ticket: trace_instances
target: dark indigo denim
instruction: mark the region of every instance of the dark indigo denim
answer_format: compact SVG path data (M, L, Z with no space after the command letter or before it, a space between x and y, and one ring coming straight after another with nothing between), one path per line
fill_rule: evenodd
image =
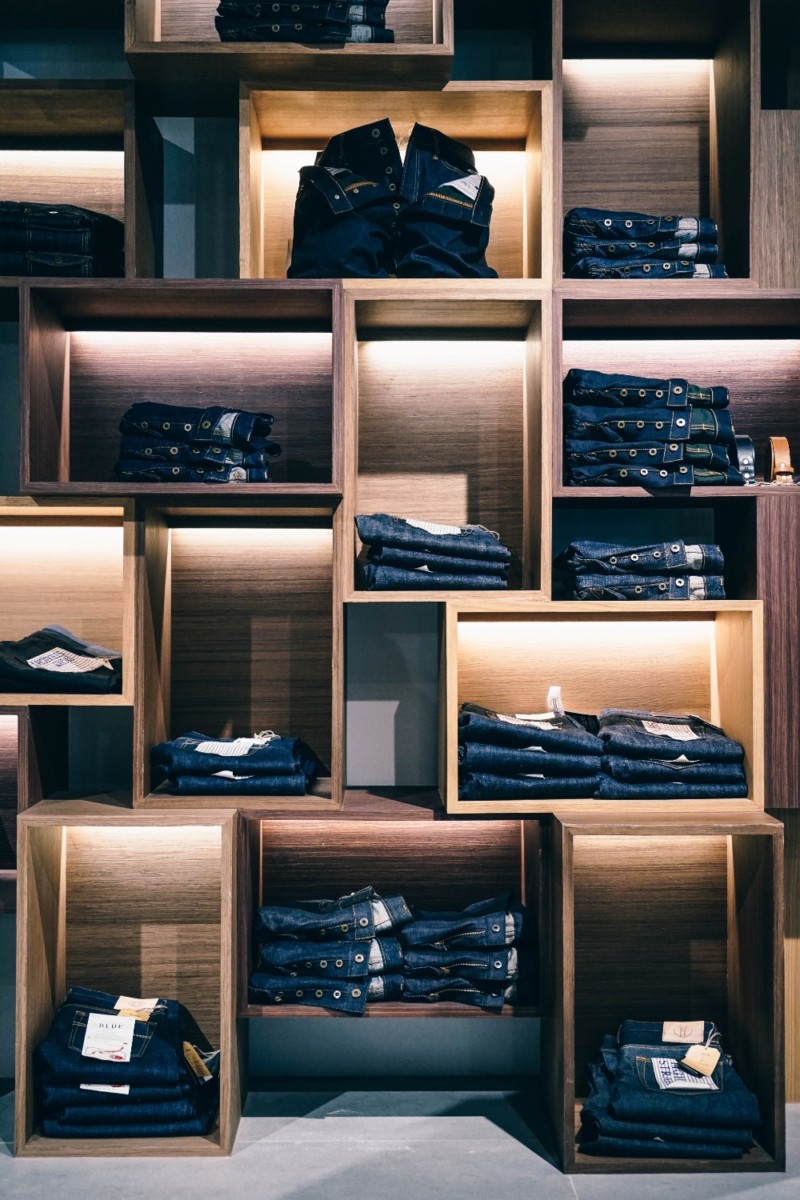
M724 731L692 714L660 714L634 710L606 709L599 714L599 732L606 752L627 757L673 760L683 754L695 760L707 762L742 762L744 754L742 745L725 735ZM649 732L642 724L646 721L660 725L688 727L696 736L686 741L666 734Z
M760 1125L760 1117L757 1099L745 1085L727 1056L723 1056L711 1077L718 1087L717 1091L687 1091L658 1088L651 1061L655 1058L668 1058L679 1062L686 1053L687 1046L649 1045L632 1043L618 1050L616 1068L611 1086L610 1107L612 1114L622 1120L664 1123L668 1125L684 1125L752 1130Z
M83 276L124 274L124 227L121 222L107 215L71 205L51 205L12 201L0 201L0 273L28 275L60 275Z
M724 569L724 559L720 546L713 544L688 544L679 538L674 541L632 546L589 540L573 541L555 562L560 568L583 574L606 574L614 576L629 574L682 574L687 573L721 575Z
M215 1115L217 1104L216 1089L209 1087L210 1097L204 1101L202 1091L198 1091L198 1096L161 1101L146 1101L140 1098L134 1103L129 1103L129 1098L116 1099L110 1094L103 1095L95 1092L93 1105L78 1104L65 1106L56 1119L64 1125L93 1125L101 1129L109 1124L123 1123L132 1125L131 1134L136 1135L138 1125L165 1122L173 1124L205 1119ZM83 1095L93 1095L84 1091Z
M600 799L617 799L626 800L649 799L722 799L745 798L749 794L746 783L699 784L676 782L643 781L634 783L625 783L604 775L600 779L596 795Z
M458 532L431 532L413 520L380 513L368 515L358 515L355 519L359 537L365 544L382 547L386 546L415 551L430 551L435 554L482 560L496 564L508 564L512 553L500 542L499 535L482 526L470 525L459 527L446 525L445 529ZM495 572L498 568L494 566L488 569ZM424 524L439 524L433 521Z
M505 988L501 985L492 987L488 985L489 990L475 985L476 981L462 977L439 978L433 975L422 975L418 976L407 976L404 980L402 998L404 1002L414 1003L423 1002L457 1002L484 1009L491 1012L501 1012L505 999Z
M363 1014L368 996L369 980L358 981L332 978L322 974L315 976L300 975L294 979L257 970L251 974L249 982L249 999L251 1003L264 1005L275 1004L300 1004L316 1007L323 1007L354 1014Z
M407 570L399 567L376 565L368 562L359 565L360 586L365 590L435 590L439 589L462 590L503 590L508 588L507 580L502 576L494 573L482 574L469 572L455 573L432 572L426 569Z
M199 1085L192 1082L188 1072L184 1079L173 1086L132 1086L129 1093L99 1093L82 1089L79 1084L62 1084L51 1082L48 1076L39 1077L36 1082L42 1110L49 1115L56 1116L66 1108L93 1107L98 1104L98 1096L105 1096L110 1104L119 1107L119 1111L137 1106L141 1103L166 1103L193 1097L201 1090Z
M120 459L114 466L115 475L120 481L170 483L190 482L217 483L241 483L270 482L270 474L268 468L250 468L232 465L208 466L196 466L191 463L177 465L153 462L151 465L136 459Z
M622 278L639 279L702 278L711 279L728 278L724 265L720 264L711 265L689 261L669 260L659 260L649 261L645 259L630 260L617 264L605 258L586 256L574 262L566 274L573 278Z
M221 406L195 407L154 402L139 402L131 406L121 418L119 429L124 434L142 435L161 441L167 435L168 439L182 444L210 447L214 445L229 446L248 451L267 451L274 454L269 436L275 418L268 414L240 411Z
M680 465L671 470L665 468L600 465L596 466L577 466L569 468L566 481L573 486L641 486L648 489L695 486L744 486L744 476L732 466L724 470L715 470L685 465Z
M301 973L353 979L365 978L371 974L395 973L403 969L403 952L400 942L395 938L378 938L368 948L361 942L333 942L322 945L318 942L300 942L287 939L279 939L263 944L260 949L260 963L267 973L297 975Z
M0 642L0 692L103 694L118 693L122 690L122 660L120 656L113 657L93 653L90 644L68 633L45 628L15 642L8 641ZM79 673L62 672L29 666L28 660L59 648L83 657L101 657L109 661L109 666L101 665L90 671Z
M497 775L514 776L528 772L533 775L559 776L597 775L601 768L600 756L580 753L562 753L536 748L525 749L481 742L461 742L458 748L458 758L460 767L467 771L487 772Z
M610 1036L604 1039L603 1047L614 1047L646 1044L652 1046L664 1045L681 1046L685 1043L665 1040L663 1036L664 1022L626 1019L620 1025L616 1037ZM703 1041L715 1046L721 1047L721 1038L715 1022L705 1021L703 1025Z
M666 467L673 470L682 465L726 470L731 464L727 446L689 442L620 443L610 446L608 442L590 440L584 441L567 438L564 442L564 462L568 473L579 467L594 467L624 466L630 469L641 467Z
M123 435L120 446L120 458L124 460L136 460L164 462L174 465L209 466L216 468L220 466L268 467L270 458L280 454L282 449L277 442L270 442L264 450L254 450L246 451L225 446L204 444L191 446L176 442L136 435Z
M439 554L429 550L407 549L379 544L371 547L368 552L368 561L377 565L403 568L409 571L426 565L430 571L451 574L466 574L479 573L483 575L494 574L504 579L508 570L508 562L494 562L485 558L477 559L466 556Z
M467 947L489 948L506 946L530 936L531 931L526 911L518 906L509 907L509 897L494 897L471 904L458 912L443 912L415 910L413 921L402 928L399 937L405 947L433 946L443 950L452 950Z
M568 371L563 384L564 399L579 404L604 404L609 406L643 408L682 408L688 405L711 408L727 408L729 403L728 388L723 386L701 387L683 378L655 378L572 368Z
M402 897L383 898L378 896L372 887L368 887L336 900L318 900L298 901L291 905L265 905L256 910L255 935L260 942L277 937L290 937L297 940L354 941L372 941L379 933L391 931L412 920L412 914Z
M199 752L196 747L205 743L225 743L232 744L241 739L209 737L194 730L168 742L157 744L151 748L152 767L166 775L199 774L225 770L250 774L285 774L301 769L311 753L300 739L275 737L261 745L253 745L250 751L234 755Z
M421 277L497 277L485 261L494 192L487 179L477 174L471 149L421 124L414 125L403 162L388 118L344 132L332 138L313 166L302 168L296 204L290 277L398 276Z
M560 717L552 713L538 714L501 714L469 702L461 704L458 721L460 741L478 742L523 749L535 747L550 751L572 754L599 755L603 753L603 742L587 728L585 724L597 726L596 718L577 719L581 715L568 713Z
M692 407L688 411L665 408L617 409L598 406L579 406L564 404L564 432L572 438L613 444L641 442L652 443L693 441L707 444L718 443L733 444L734 430L730 412L723 410Z
M524 799L533 798L582 798L594 795L600 778L599 774L570 777L555 776L539 777L521 775L506 776L482 772L460 773L458 799L465 800Z
M58 1010L47 1035L34 1051L34 1067L36 1074L55 1078L61 1083L123 1083L135 1086L176 1085L186 1077L182 1049L183 1034L181 1019L176 1001L167 1001L167 1012L155 1012L145 1021L136 1021L130 1062L118 1063L82 1056L82 1051L89 1012L100 1012L115 1016L114 1003L118 997L112 997L110 1005L72 1003L68 1000Z
M620 238L635 238L660 241L687 241L716 242L718 238L717 223L708 217L657 216L630 211L606 210L587 207L577 207L570 210L565 216L565 234L571 237L589 237L597 239Z
M742 764L737 762L695 762L691 760L691 751L689 747L684 762L677 758L673 760L632 758L604 755L602 761L602 768L605 774L623 783L671 782L693 784L745 784L746 780Z
M40 251L0 251L0 276L46 276L72 278L86 278L104 276L122 276L122 269L116 270L89 254L77 254L64 252Z
M283 0L276 2L264 0L222 0L217 10L221 16L243 16L253 18L263 17L265 21L276 20L283 22L299 19L332 24L367 23L379 25L385 21L385 13L389 0L331 0L321 3L303 0L296 4Z
M502 983L516 978L518 974L518 962L517 951L512 948L498 948L491 950L460 950L446 951L426 949L405 951L405 970L407 975L430 976L437 979L459 977L469 980Z
M725 599L724 579L720 576L702 576L688 575L675 577L666 575L636 576L585 575L581 574L575 576L574 587L575 598L583 600L618 600L633 601L656 600L695 601L719 599Z
M306 44L323 44L360 43L394 43L394 31L381 26L358 24L333 24L303 20L290 23L272 23L267 20L259 23L247 18L223 17L217 16L214 21L221 42L292 42Z
M290 774L264 774L249 776L237 775L233 778L217 774L203 775L181 775L166 781L166 791L175 795L240 795L260 796L305 795L310 781L302 770Z
M77 1124L46 1117L41 1122L43 1134L49 1137L85 1138L160 1137L205 1135L213 1129L216 1122L216 1111L185 1120L158 1120L134 1124L127 1121L94 1125Z
M627 262L634 260L641 262L656 259L663 261L690 261L700 263L716 263L719 251L716 243L681 242L676 239L661 242L637 240L632 241L618 240L603 240L587 238L570 238L566 259L568 267L588 258L593 259Z

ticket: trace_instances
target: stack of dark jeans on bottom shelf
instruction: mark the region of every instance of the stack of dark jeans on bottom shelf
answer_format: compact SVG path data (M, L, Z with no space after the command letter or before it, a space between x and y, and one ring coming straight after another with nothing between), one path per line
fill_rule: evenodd
M569 713L501 714L469 702L461 705L458 724L459 754L459 800L577 798L594 796L600 781L602 743L590 727L597 724L596 718Z
M511 552L501 543L497 534L481 526L471 525L463 527L380 514L356 516L356 525L360 539L367 547L366 560L359 563L359 585L366 590L498 590L506 588Z
M656 216L635 212L574 207L565 217L564 242L565 275L572 278L631 279L706 278L727 278L724 265L715 263L718 256L718 227L712 219L704 217Z
M121 222L107 215L70 205L52 205L0 200L0 276L38 276L69 277L124 276L124 227Z
M36 1047L33 1057L34 1083L41 1131L48 1137L116 1138L203 1135L214 1127L219 1105L219 1052L211 1049L189 1014L176 1000L141 1000L83 988L71 988L57 1012L47 1036Z
M249 1002L259 1005L299 1004L325 1008L353 1015L364 1015L367 1003L402 1000L411 1003L459 1002L491 1012L500 1011L506 999L514 998L518 973L517 943L531 940L523 909L511 905L507 896L479 902L457 912L413 911L401 896L382 898L369 886L337 900L301 901L286 905L269 904L258 909L254 926L259 961L249 980Z
M579 1152L591 1155L675 1159L738 1159L753 1146L753 1132L760 1124L758 1100L741 1079L728 1055L722 1054L711 1076L679 1066L692 1043L721 1049L720 1038L714 1025L700 1021L677 1027L679 1036L686 1029L690 1035L676 1042L673 1023L624 1021L617 1035L604 1036L598 1062L588 1067L590 1091L581 1113L581 1125L577 1138Z
M204 408L172 405L158 402L141 402L133 405L122 417L119 428L122 435L119 457L114 469L118 480L137 482L181 483L190 482L215 483L266 482L270 480L269 459L282 453L280 445L269 437L274 420L270 414L236 410L218 406Z
M119 693L122 689L122 657L120 652L84 640L58 625L49 625L19 640L0 642L0 693L83 693L100 694Z
M681 540L634 546L585 540L571 543L556 559L555 566L561 572L572 599L637 601L662 600L716 600L725 598L723 556L719 546L711 544L687 544Z
M282 738L270 732L237 738L209 738L198 732L190 732L171 741L155 745L150 749L154 788L163 784L167 793L179 795L220 795L264 796L305 795L316 778L321 764L310 748L298 738Z
M302 0L298 3L279 2L273 3L268 0L220 0L215 23L221 42L288 42L312 45L332 45L350 43L394 43L394 32L386 27L385 11L390 0L335 0L319 3Z
M691 714L664 714L610 708L599 714L599 735L603 748L603 770L597 795L602 799L730 799L747 797L748 789L743 764L744 754L743 747L719 728Z
M574 486L640 486L651 490L679 486L744 485L744 476L732 466L731 454L734 443L734 426L728 409L729 391L723 386L701 387L681 378L654 378L571 369L563 383L564 483Z

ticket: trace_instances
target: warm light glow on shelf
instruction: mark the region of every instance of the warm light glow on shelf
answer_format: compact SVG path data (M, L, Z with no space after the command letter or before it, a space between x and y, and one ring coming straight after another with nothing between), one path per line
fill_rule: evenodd
M237 364L249 360L264 360L263 365L267 373L271 356L278 350L295 354L300 361L304 356L330 352L332 338L330 333L302 331L277 332L265 330L239 331L220 331L205 329L201 331L176 330L172 331L154 330L139 331L123 330L78 330L71 334L73 349L79 352L118 353L134 356L146 354L149 360L158 355L164 356L170 361L188 354L216 361L226 353L236 357ZM265 373L265 390L269 379Z
M743 339L715 338L693 340L680 338L636 340L614 337L591 340L570 341L568 328L565 332L563 360L564 371L574 368L589 368L614 372L653 375L656 371L685 376L692 370L697 376L691 382L706 386L730 383L731 371L746 370L750 376L754 359L767 364L770 377L784 374L796 380L800 367L800 339L747 338Z
M659 86L685 81L689 78L698 78L710 72L714 60L706 59L674 59L670 58L632 59L588 58L564 60L563 67L565 82L569 77L600 78L622 81L640 78L646 78L652 86L657 81Z
M60 150L34 150L0 150L0 199L49 204L73 204L110 215L122 221L124 215L124 151Z
M171 532L174 553L184 549L191 553L201 549L209 543L223 544L225 553L234 558L239 555L246 555L247 551L273 553L295 557L298 561L332 556L332 529L292 527L270 528L226 524L224 528L174 528Z
M163 825L134 827L120 826L67 826L68 843L79 845L82 851L88 849L97 851L101 856L112 853L121 856L126 853L136 854L161 853L168 850L182 856L187 850L208 851L221 846L222 832L220 826L182 825ZM119 866L123 868L124 864L120 859Z
M414 340L367 340L359 342L359 357L362 363L370 369L402 377L417 371L441 373L452 381L455 373L458 377L457 386L479 394L481 389L480 373L490 369L494 377L501 371L514 372L518 369L520 386L525 365L525 344L520 340L490 340L462 338L448 338L441 340L412 339ZM410 393L415 406L419 404L417 388ZM427 399L428 403L440 402L440 398L432 394Z

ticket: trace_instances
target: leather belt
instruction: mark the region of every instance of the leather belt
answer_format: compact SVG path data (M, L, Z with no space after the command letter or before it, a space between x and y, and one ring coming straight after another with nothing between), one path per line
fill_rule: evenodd
M794 471L792 465L788 440L784 437L770 437L771 461L771 483L779 485L794 485Z
M738 470L742 474L746 485L754 485L756 481L755 472L755 447L752 439L746 435L735 435L734 439Z

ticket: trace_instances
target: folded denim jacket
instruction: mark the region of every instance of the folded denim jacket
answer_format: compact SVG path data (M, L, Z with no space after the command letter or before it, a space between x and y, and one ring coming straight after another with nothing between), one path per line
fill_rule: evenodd
M565 434L577 440L606 442L612 445L641 442L654 444L692 441L707 444L733 444L734 430L730 413L726 410L691 407L686 410L663 408L622 409L605 406L579 406L564 404L563 410Z
M640 574L650 576L658 574L678 575L689 574L721 575L724 569L724 558L720 547L715 544L688 544L680 538L670 542L653 543L633 546L589 540L574 541L556 558L556 565L561 569L583 574L619 576Z
M568 776L595 775L600 772L601 762L599 755L553 751L540 747L521 748L476 741L461 741L458 747L459 768L468 772L483 772L496 775L509 776L525 775Z
M390 974L402 971L404 958L401 943L395 938L375 938L368 946L361 942L339 942L321 943L317 941L301 942L282 938L260 945L260 966L266 974L285 975L294 978L301 974L342 979L365 979L370 975Z
M576 599L587 600L610 600L633 601L659 600L682 601L700 601L726 599L723 576L687 575L679 576L659 575L647 576L602 574L598 575L578 574L574 580L574 594Z
M710 762L742 762L744 755L743 747L718 727L692 714L662 714L636 710L606 709L599 714L599 732L604 748L604 753L634 758L674 760L683 754L695 761Z
M228 466L237 466L249 468L265 468L269 466L268 459L281 454L281 446L275 442L269 442L264 449L247 451L227 446L205 443L190 445L173 440L126 434L121 439L119 458L124 461L141 460L145 462L163 462L172 465L213 467Z
M434 554L485 561L492 564L508 564L512 553L500 542L499 535L482 526L468 525L463 527L382 514L362 514L355 517L358 534L362 542L383 547L387 546L416 551L430 551ZM488 569L495 573L498 567L494 565Z
M550 712L542 713L502 714L470 702L465 702L460 706L458 722L459 741L487 743L501 746L597 756L603 753L603 744L591 729L597 730L597 718L570 713L559 715Z
M319 3L308 0L301 0L297 4L282 0L221 0L216 11L222 16L240 16L285 22L296 19L309 20L334 24L362 23L381 24L385 19L385 13L389 0L331 0Z
M568 472L566 482L574 486L619 486L623 487L639 486L649 489L701 486L744 486L745 478L738 470L731 467L721 470L710 469L682 464L672 469L649 467L608 465L571 467Z
M154 402L140 402L132 405L121 418L119 428L121 433L128 435L145 435L158 441L169 440L182 444L210 447L214 445L229 446L243 450L275 452L269 448L275 445L269 438L274 419L270 414L248 412L217 406L203 408Z
M657 279L680 278L710 279L727 278L727 272L723 264L709 264L693 261L662 259L648 260L643 258L616 263L606 258L585 256L572 263L566 274L573 278L634 279Z
M702 387L682 378L654 378L573 368L567 372L563 385L564 400L577 404L606 405L616 407L647 408L684 408L689 405L707 408L728 408L729 392L725 386Z
M347 896L334 900L318 900L298 901L291 905L264 905L257 910L254 931L257 942L277 937L330 942L352 941L369 943L382 933L393 932L414 918L403 897L380 898L372 887L366 887Z
M382 24L376 25L303 20L281 21L243 17L216 15L215 27L222 42L293 42L312 45L351 43L394 43L394 32Z
M716 222L710 218L687 216L659 216L631 211L607 210L588 207L577 207L570 210L565 216L565 237L590 237L595 239L624 238L636 238L659 241L700 242L716 242L718 238L718 228Z
M697 467L723 471L731 466L728 446L685 441L679 442L646 442L620 443L612 445L605 441L564 438L564 456L565 472L570 475L581 467L595 468L626 467L631 471L639 467L660 468L675 472L679 466Z
M419 949L405 949L404 965L406 976L428 976L438 979L457 977L473 981L484 981L501 984L516 979L519 973L517 949L504 947L487 950L473 949L440 950L427 948Z
M368 977L362 981L335 978L325 975L298 975L296 979L257 970L250 975L248 990L250 1003L263 1005L278 1004L299 1004L330 1009L356 1015L363 1014L367 1001L400 999L404 982L401 974Z
M592 238L570 237L565 240L567 263L573 265L585 259L625 262L635 260L642 263L655 258L664 261L690 261L700 263L715 263L718 257L719 249L716 242L686 242L675 239L662 241L636 239L632 240L615 239L607 240Z
M457 1002L484 1009L490 1012L500 1012L506 999L514 999L516 992L516 984L496 984L485 982L481 986L475 980L455 975L443 978L429 974L423 975L406 976L403 982L402 998L404 1002L414 1003Z
M529 936L532 932L524 908L509 905L509 897L495 897L469 905L459 912L431 912L415 909L413 921L400 929L399 938L406 949L427 946L443 950L455 950L466 947L487 948L508 946Z

